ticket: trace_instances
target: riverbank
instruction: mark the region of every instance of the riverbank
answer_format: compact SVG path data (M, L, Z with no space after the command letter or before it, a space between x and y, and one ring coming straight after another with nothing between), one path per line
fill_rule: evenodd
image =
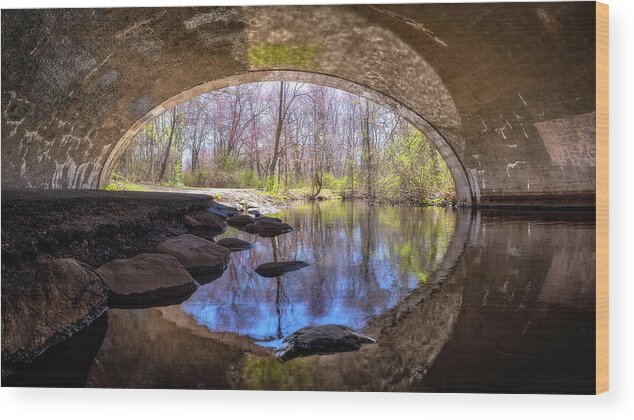
M90 324L103 313L108 305L108 290L94 269L115 258L127 258L143 253L154 252L157 245L169 238L185 233L187 229L184 219L186 215L207 211L212 203L207 195L146 192L128 192L93 190L3 190L2 198L2 377L10 374L13 364L30 363L48 348L65 340Z
M113 189L122 190L166 192L177 193L202 194L210 196L217 202L223 205L234 207L244 212L257 212L261 214L277 213L282 209L290 206L293 201L303 201L310 200L323 201L334 200L363 201L373 205L407 206L418 207L451 207L456 205L455 197L441 196L422 199L396 200L376 198L369 200L366 196L359 194L343 196L330 189L323 189L316 199L310 188L299 188L287 189L279 193L275 193L253 188L212 188L174 187L152 184L136 184L124 182L115 184L111 184Z
M111 184L112 190L121 191L138 191L168 193L193 194L208 196L218 203L229 207L233 207L243 212L248 212L264 214L278 213L282 209L289 206L289 202L295 199L282 195L270 194L260 190L254 189L226 188L205 188L183 187L175 187L152 184L136 184L135 183L121 183Z
M278 219L260 216L264 213L279 212L271 198L258 195L255 191L218 190L203 194L192 191L33 190L2 190L2 378L8 377L40 358L42 354L89 326L109 308L122 306L134 308L179 303L193 293L200 285L217 279L229 265L231 252L250 248L253 244L230 237L216 243L214 238L226 231L229 225L266 238L292 231L292 227ZM237 206L225 206L213 200L217 197Z

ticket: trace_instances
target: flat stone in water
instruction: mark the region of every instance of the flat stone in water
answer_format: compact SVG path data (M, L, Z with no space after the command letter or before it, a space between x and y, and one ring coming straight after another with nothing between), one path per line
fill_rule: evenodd
M304 327L290 334L282 339L282 345L276 351L276 357L283 362L285 362L294 358L318 354L331 354L341 352L346 352L358 350L364 344L370 344L376 341L369 337L360 334L348 327L332 324L318 326L310 326Z
M214 236L220 235L227 229L227 225L221 217L215 214L206 211L204 212L197 213L191 218L198 222L198 224L189 223L188 232L206 239L213 240Z
M227 220L227 218L241 214L237 208L224 205L214 202L210 205L209 210L210 212L220 217L224 220Z
M274 262L264 263L258 266L255 270L260 276L267 277L275 277L283 275L289 272L301 269L310 265L309 263L302 261L285 261L281 262Z
M247 225L254 222L255 220L256 219L248 215L239 215L237 216L233 216L228 218L227 220L227 224L234 227L239 228L243 228Z
M226 248L233 252L247 250L253 248L253 244L247 241L242 240L237 238L225 238L217 241L217 244Z
M158 252L169 254L177 258L180 263L187 269L198 282L203 283L207 283L218 278L229 264L231 252L228 249L203 238L189 234L185 234L166 240L157 247Z
M186 299L197 289L198 285L194 279L185 268L174 256L166 254L140 254L128 259L115 259L101 266L96 270L100 275L110 290L109 306L116 307L145 307L155 305L164 305L180 303Z
M256 234L263 237L274 237L286 233L290 232L294 229L286 223L281 222L279 219L266 217L261 217L256 221L245 226L244 229L246 232Z

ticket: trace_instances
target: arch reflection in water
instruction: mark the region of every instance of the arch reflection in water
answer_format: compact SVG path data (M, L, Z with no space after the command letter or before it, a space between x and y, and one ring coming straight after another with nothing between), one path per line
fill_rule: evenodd
M321 279L344 279L343 283L319 281L315 271L298 271L281 278L288 300L276 310L277 280L256 277L248 251L234 254L234 263L220 280L205 287L206 294L194 296L186 305L137 310L110 310L107 333L88 375L87 386L330 390L417 391L454 392L594 393L594 270L595 266L594 213L568 213L478 212L400 208L352 208L347 204L331 203L324 206L301 206L290 210L283 216L297 228L293 234L278 239L277 257L309 260L314 270L322 264ZM294 323L313 322L327 316L339 316L356 324L378 341L355 352L303 357L281 364L269 349L253 342L276 340L279 324L284 334ZM270 240L258 242L255 255L267 260L274 258ZM382 264L391 264L393 271L388 281L380 277ZM422 226L436 226L437 234L424 234ZM188 315L184 309L213 308ZM208 294L214 284L220 285L218 295ZM329 303L330 296L347 296L334 303ZM292 298L303 308L298 317ZM249 308L260 299L267 303ZM235 308L244 315L231 314ZM308 289L304 294L298 284Z
M253 250L232 254L233 263L222 278L201 288L180 306L199 323L213 331L230 332L253 338L262 346L276 347L284 336L306 325L340 324L359 330L364 328L370 320L393 308L420 285L428 281L430 275L438 266L443 257L454 230L455 217L452 212L436 209L375 208L361 204L312 203L296 207L282 217L296 229L292 233L273 238L258 238ZM299 260L311 263L308 267L274 278L264 278L254 272L255 267L265 262ZM253 240L253 236L239 231L244 239Z

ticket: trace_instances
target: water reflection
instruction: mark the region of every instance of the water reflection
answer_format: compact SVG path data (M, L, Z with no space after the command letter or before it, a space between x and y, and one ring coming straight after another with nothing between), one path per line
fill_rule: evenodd
M355 390L390 391L588 393L594 392L595 332L595 234L594 213L573 212L465 211L380 207L376 208L340 203L297 206L282 216L297 230L274 240L258 238L242 232L226 232L256 242L253 249L232 254L233 261L221 279L202 287L183 305L143 309L110 309L105 337L87 376L87 386L238 389ZM355 352L301 357L282 364L268 347L282 336L304 325L335 322L357 328L378 341ZM277 278L263 278L253 271L259 263L277 260L305 260L312 265ZM59 367L40 371L61 372Z
M369 320L394 307L422 283L426 282L443 257L455 226L455 214L442 209L378 208L352 203L308 203L280 216L295 228L294 232L273 238L257 238L256 245L252 250L232 255L233 264L223 277L197 291L180 307L199 323L214 331L230 332L254 338L260 345L276 347L283 336L308 325L340 324L359 330L364 328ZM308 267L273 278L263 278L253 271L261 263L300 260L310 263ZM252 242L256 237L235 230L226 235L239 235Z

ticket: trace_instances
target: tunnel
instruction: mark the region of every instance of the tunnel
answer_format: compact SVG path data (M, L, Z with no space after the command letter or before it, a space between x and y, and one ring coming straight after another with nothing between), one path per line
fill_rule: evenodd
M455 182L458 202L465 206L594 207L596 178L595 3L379 5L325 6L4 10L2 16L2 189L103 189L117 161L140 127L164 111L199 94L233 85L261 81L300 81L334 87L368 98L404 117L431 140L445 160Z

